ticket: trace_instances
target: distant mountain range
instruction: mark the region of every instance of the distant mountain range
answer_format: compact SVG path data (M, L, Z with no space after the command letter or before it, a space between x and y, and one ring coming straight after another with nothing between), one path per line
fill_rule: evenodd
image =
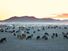
M33 16L25 16L17 17L19 16L14 16L10 18L5 20L1 21L0 22L68 22L68 20L58 20L50 18L37 18Z

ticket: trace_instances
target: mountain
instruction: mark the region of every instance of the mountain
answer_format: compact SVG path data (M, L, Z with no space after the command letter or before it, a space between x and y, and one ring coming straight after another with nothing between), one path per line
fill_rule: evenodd
M20 21L18 22L23 21L36 21L38 19L32 16L23 16L19 17L15 16L13 17L12 17L8 19L4 20L5 22L10 21L8 22L12 22L15 21L13 22Z
M10 18L5 20L1 21L0 22L63 22L67 21L68 23L68 20L58 20L50 18L37 18L33 16L25 16L17 17L19 16L14 16Z

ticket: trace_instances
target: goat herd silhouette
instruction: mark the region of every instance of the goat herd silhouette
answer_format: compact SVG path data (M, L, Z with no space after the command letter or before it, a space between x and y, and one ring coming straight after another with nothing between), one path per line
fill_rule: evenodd
M31 27L27 28L22 26L23 27L17 27L20 29L16 31L15 28L15 26L13 26L12 31L6 31L9 29L7 25L7 29L6 27L4 31L1 27L0 30L0 32L8 32L13 34L14 37L15 35L18 39L22 39L23 40L24 39L29 40L27 39L32 39L33 38L33 34L30 34L29 30L35 27ZM49 33L47 32L45 32L43 36L42 37L39 35L36 36L36 40L37 40L41 39L48 40ZM47 29L62 29L61 26L56 26L58 25L54 26L48 26ZM62 32L62 34L64 39L68 39L68 32L64 33L66 32ZM53 40L54 38L59 36L58 33L53 33L51 37ZM6 41L8 40L6 38L8 37L5 37L0 39L0 43L4 43L2 42ZM24 32L26 33L19 35L15 34L21 31L19 30L26 30ZM33 33L39 32L41 30L39 29L35 30L37 31L33 31ZM46 31L44 25L43 27L42 25L42 30ZM67 30L68 28L68 27L64 27L66 26L62 27ZM26 34L29 34L27 37Z

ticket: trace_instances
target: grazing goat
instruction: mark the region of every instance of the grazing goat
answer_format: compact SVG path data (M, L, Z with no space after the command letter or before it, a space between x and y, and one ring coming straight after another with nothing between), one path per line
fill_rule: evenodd
M48 40L48 37L44 35L42 38L43 39Z
M4 43L2 42L6 41L6 38L1 38L0 41L0 43Z
M37 40L40 39L40 36L37 36L36 38Z
M29 36L27 36L26 40L29 39L31 39L33 36L33 34Z

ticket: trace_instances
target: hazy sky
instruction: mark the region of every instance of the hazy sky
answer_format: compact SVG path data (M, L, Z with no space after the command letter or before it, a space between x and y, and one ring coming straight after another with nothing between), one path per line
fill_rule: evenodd
M55 16L55 18L61 18L63 19L65 14L64 13L68 14L67 13L68 13L68 0L0 0L0 20L6 19L12 16L26 16L24 15L29 16L35 16L39 18L47 17L51 17L54 18L54 15L60 15L60 17L59 16ZM67 17L68 15L65 17L66 18L68 18L68 17ZM64 15L61 15L62 14Z

